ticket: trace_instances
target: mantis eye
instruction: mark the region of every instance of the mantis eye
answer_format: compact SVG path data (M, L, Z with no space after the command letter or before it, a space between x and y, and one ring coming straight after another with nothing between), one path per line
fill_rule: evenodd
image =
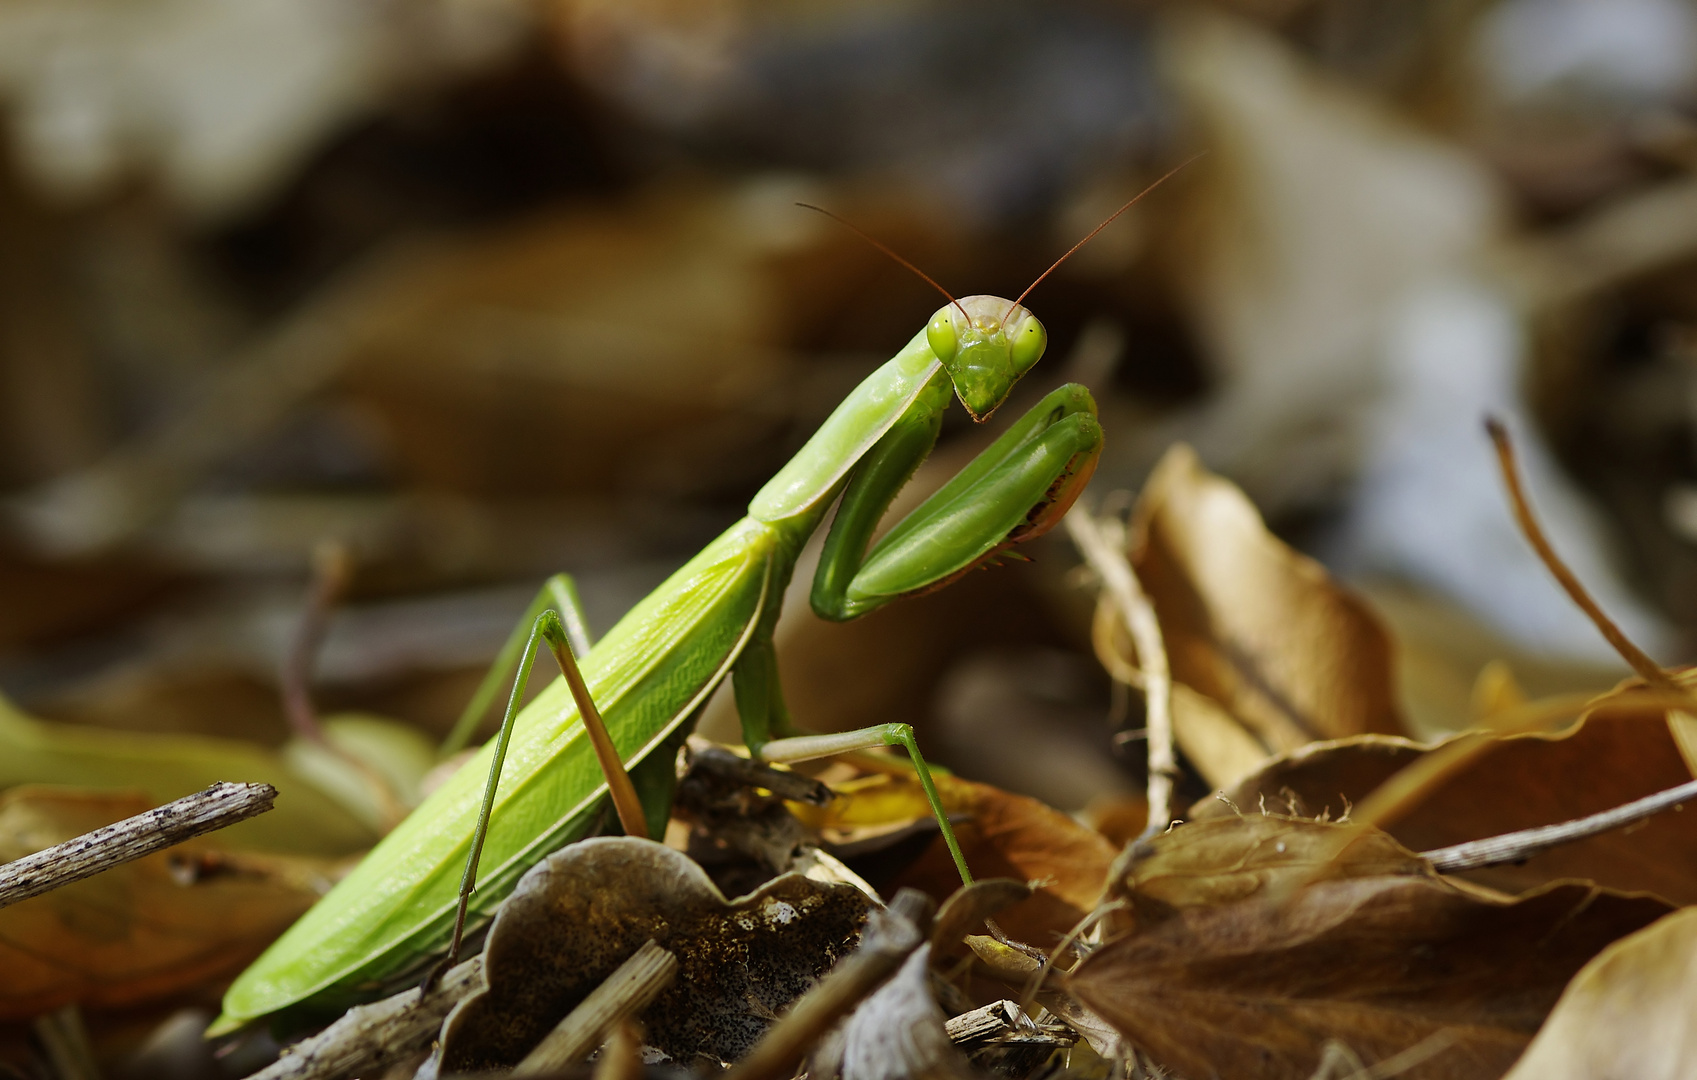
M1022 375L1032 367L1042 356L1046 347L1046 332L1041 323L1033 316L1028 316L1011 344L1011 358L1013 363L1015 377Z
M935 314L926 331L929 348L939 360L946 362L953 358L958 348L958 341L952 317L947 307Z

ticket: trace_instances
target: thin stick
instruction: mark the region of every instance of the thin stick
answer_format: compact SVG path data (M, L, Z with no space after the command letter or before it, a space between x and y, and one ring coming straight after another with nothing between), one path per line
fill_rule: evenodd
M658 945L651 938L575 1007L513 1070L512 1076L529 1076L553 1071L581 1062L602 1043L609 1030L643 1012L673 981L679 966L676 956Z
M1501 420L1490 415L1484 423L1494 446L1516 519L1524 535L1547 568L1575 603L1581 608L1611 645L1645 681L1656 688L1682 694L1687 692L1671 679L1660 666L1632 642L1604 612L1554 550L1533 513L1522 486L1515 452L1510 435Z
M269 784L217 782L211 787L0 866L0 908L34 897L69 884L270 810L278 792Z
M645 814L639 797L585 683L561 625L556 621L545 627L543 634L565 678L608 785L610 795L625 835L650 840Z
M1697 798L1697 779L1686 783L1583 818L1557 824L1527 829L1420 853L1440 872L1453 872L1518 862L1555 847L1622 827Z
M1139 840L1159 834L1170 824L1173 784L1178 773L1174 749L1171 706L1172 690L1170 671L1158 620L1120 544L1109 541L1104 526L1081 506L1075 506L1064 518L1070 534L1087 563L1096 571L1131 633L1144 677L1148 755L1148 820Z

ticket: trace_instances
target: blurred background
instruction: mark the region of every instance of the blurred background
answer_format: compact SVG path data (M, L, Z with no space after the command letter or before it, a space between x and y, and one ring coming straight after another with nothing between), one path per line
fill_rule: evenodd
M1503 660L1528 693L1608 686L1624 671L1517 536L1480 422L1488 411L1508 418L1555 544L1634 638L1665 664L1690 659L1697 605L1697 5L1684 0L1255 0L1180 4L1071 0L0 0L0 692L31 716L78 725L287 742L279 679L328 543L347 555L346 584L310 670L318 708L391 717L439 739L545 574L576 574L597 634L727 524L849 389L909 339L941 301L922 281L798 200L827 206L908 257L956 293L1013 295L1126 198L1187 157L1203 154L1045 281L1028 299L1052 340L1023 400L1073 378L1097 391L1108 445L1089 498L1121 507L1175 440L1245 489L1278 533L1362 591L1396 632L1402 710L1417 734L1468 725L1486 661ZM826 626L792 603L781 648L796 717L818 730L910 719L936 754L963 772L1077 809L1096 796L1140 789L1137 764L1109 753L1110 686L1089 651L1090 592L1058 532L1026 564L994 571L848 626ZM916 487L937 484L990 437L957 416ZM733 739L735 718L718 702L705 727Z

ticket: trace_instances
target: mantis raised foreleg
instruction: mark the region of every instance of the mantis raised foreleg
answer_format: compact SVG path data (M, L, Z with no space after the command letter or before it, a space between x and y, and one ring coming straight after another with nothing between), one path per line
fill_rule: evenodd
M829 619L853 619L898 598L938 588L1057 523L1087 482L1102 446L1093 400L1083 386L1067 385L1049 394L967 467L867 549L879 519L935 443L944 409L957 397L976 420L987 419L1044 352L1047 333L1019 301L976 296L948 302L902 350L850 393L796 456L753 498L747 514L623 617L593 648L579 635L584 703L599 707L615 756L626 765L650 829L663 823L674 780L674 753L705 701L729 674L749 750L767 761L789 761L875 745L903 745L912 756L964 878L967 871L907 725L884 725L845 735L808 736L796 727L784 706L773 639L781 601L802 547L837 504L810 596L815 611ZM324 1013L366 998L424 968L457 937L460 887L479 864L480 884L465 916L484 922L522 874L547 854L596 830L610 789L572 693L561 679L519 711L522 686L514 688L503 730L231 985L213 1034L282 1011ZM566 582L536 605L534 635L517 634L504 653L527 676L534 651L522 643L537 635L565 650L576 608ZM468 710L473 726L496 691L490 688ZM557 601L564 623L540 611Z

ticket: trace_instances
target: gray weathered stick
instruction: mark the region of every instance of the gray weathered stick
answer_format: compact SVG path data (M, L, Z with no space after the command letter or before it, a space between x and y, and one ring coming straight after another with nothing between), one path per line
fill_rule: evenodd
M269 784L219 782L201 791L0 866L0 907L8 906L93 875L270 810L278 792Z
M1687 783L1581 819L1509 833L1421 853L1439 872L1452 872L1517 862L1555 847L1627 825L1683 803L1697 800L1697 779Z
M609 1031L643 1010L672 982L678 967L676 956L649 940L574 1008L525 1058L514 1070L513 1076L541 1075L582 1061L598 1046Z
M452 967L424 997L416 986L378 1002L354 1008L319 1034L286 1048L277 1062L250 1076L247 1080L328 1080L354 1074L378 1075L388 1066L425 1048L440 1028L444 1018L463 997L482 986L483 958L481 954Z

